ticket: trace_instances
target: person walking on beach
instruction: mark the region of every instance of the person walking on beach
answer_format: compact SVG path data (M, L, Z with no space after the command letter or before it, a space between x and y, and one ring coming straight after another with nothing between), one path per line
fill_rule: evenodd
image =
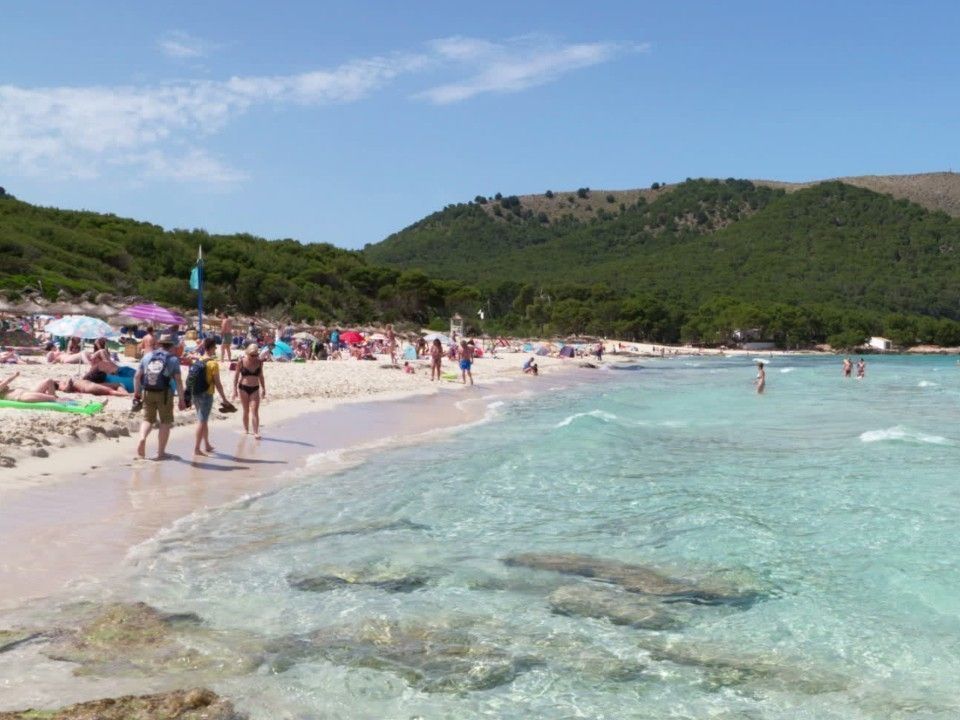
M225 310L219 313L221 321L221 348L220 359L228 362L232 361L233 320Z
M210 337L203 341L203 355L191 369L187 379L195 378L192 389L192 397L198 420L195 436L195 443L194 454L202 456L215 451L209 440L209 418L212 410L215 391L219 394L224 405L229 406L220 378L219 367L216 357L216 351L217 343L215 338ZM201 373L203 383L199 382Z
M844 378L848 378L852 376L851 375L853 364L850 358L846 357L843 361L843 365L842 372Z
M472 341L468 342L462 339L461 344L459 366L461 370L463 384L466 384L468 376L471 386L474 384L472 374L472 366L474 355L474 347Z
M865 360L861 357L858 362L856 368L857 371L856 374L857 379L860 380L864 379L865 375Z
M250 421L252 416L254 438L260 439L259 424L259 407L261 399L265 399L266 393L265 380L263 372L263 364L258 355L258 347L254 342L246 347L243 357L238 361L234 377L234 385L233 398L240 397L243 412L242 416L245 433L250 434Z
M143 406L144 418L141 424L137 449L137 455L140 459L145 457L146 442L155 422L159 422L158 443L158 453L154 459L159 460L167 459L166 448L174 418L173 404L174 384L178 401L178 409L182 411L186 408L183 390L184 386L179 360L173 351L175 341L173 335L165 334L159 338L159 348L144 356L134 377L134 402Z
M397 345L396 339L392 324L387 324L385 333L388 351L390 355L392 365L396 365L397 363L396 355Z
M441 370L442 360L444 353L442 345L439 338L435 338L430 347L431 373L431 380L432 382L435 378L438 382L441 378Z
M758 372L755 381L755 385L757 394L763 394L765 387L765 371L763 362L758 362Z
M598 361L602 361L602 358L604 350L604 346L602 341L598 342L595 351L596 357Z

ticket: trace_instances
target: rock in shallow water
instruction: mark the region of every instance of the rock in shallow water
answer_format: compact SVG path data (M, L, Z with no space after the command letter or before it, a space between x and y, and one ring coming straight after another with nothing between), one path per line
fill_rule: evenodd
M407 575L403 574L394 575L379 573L335 573L305 577L293 575L287 577L288 584L295 589L312 592L325 592L339 588L354 586L365 586L393 593L408 593L425 587L430 579L426 575L414 574Z
M771 654L763 656L737 652L703 643L688 641L671 641L649 636L640 636L640 647L648 651L652 660L697 668L702 671L708 684L715 689L763 686L762 687L814 695L845 690L849 685L848 679L831 671L812 666L807 666Z
M245 720L246 716L236 712L230 702L220 698L208 689L193 689L141 696L128 696L90 701L51 711L30 710L11 712L0 712L0 720Z
M427 692L459 692L488 689L509 683L520 673L540 662L532 658L514 656L509 651L477 639L467 632L442 626L420 625L403 626L394 622L370 621L357 627L338 627L323 629L312 634L301 647L300 652L317 655L335 664L387 671L403 677L411 686Z
M555 614L609 619L614 625L625 625L637 628L660 630L675 627L679 623L667 610L663 604L616 588L608 588L582 583L575 585L563 586L552 593L548 599L551 608Z
M236 649L244 638L231 637L228 642L220 642L216 632L203 628L197 615L164 613L144 603L116 603L83 610L73 626L59 629L51 633L53 640L43 651L50 659L78 663L76 675L145 675L201 672L213 676L233 675L253 671L261 662L257 652Z
M731 591L701 587L685 581L676 579L648 567L577 554L524 553L505 558L503 562L509 566L518 566L584 577L617 585L629 592L657 596L668 602L688 602L696 604L725 604L747 608L757 600L756 594L743 594Z

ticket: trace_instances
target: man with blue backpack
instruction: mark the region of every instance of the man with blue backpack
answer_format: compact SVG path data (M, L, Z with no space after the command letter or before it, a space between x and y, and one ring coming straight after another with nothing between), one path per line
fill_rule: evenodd
M138 457L144 458L147 438L155 422L159 422L159 436L158 455L153 459L162 460L167 459L166 448L174 418L173 399L175 391L178 399L178 409L182 411L186 408L179 360L173 352L175 340L171 334L167 333L160 336L159 341L160 347L145 355L140 364L134 378L134 408L142 403L144 418L141 424L137 452Z

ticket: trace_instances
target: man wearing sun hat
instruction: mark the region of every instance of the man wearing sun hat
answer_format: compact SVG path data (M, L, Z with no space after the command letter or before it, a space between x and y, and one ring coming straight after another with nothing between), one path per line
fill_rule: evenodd
M144 458L147 439L155 422L159 423L159 439L157 460L167 459L166 448L174 418L173 403L173 395L176 390L178 409L182 411L186 409L184 397L182 390L184 386L179 360L173 351L176 340L172 334L166 333L160 336L158 343L160 347L149 353L142 359L134 378L134 399L135 407L142 402L144 418L141 424L137 452L137 457Z

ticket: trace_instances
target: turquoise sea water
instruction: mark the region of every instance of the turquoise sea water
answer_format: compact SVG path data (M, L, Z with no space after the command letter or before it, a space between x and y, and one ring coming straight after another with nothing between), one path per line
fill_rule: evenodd
M767 364L767 394L754 394L750 359L641 360L634 369L596 371L583 385L511 398L488 398L491 420L430 443L383 452L348 470L303 479L275 493L187 518L136 550L129 594L161 608L200 615L210 627L276 639L316 637L317 631L366 638L429 628L455 634L473 664L466 672L447 656L421 666L343 641L336 652L292 654L282 662L212 684L255 718L960 718L960 422L960 369L953 358L869 358L866 380L842 380L839 359L774 358ZM615 624L607 618L555 613L548 598L562 585L620 591L595 579L507 565L501 560L520 553L574 553L651 568L698 587L721 588L752 603L664 602L673 624L659 631ZM330 575L371 582L297 589L296 582ZM487 682L484 673L499 662L510 667ZM408 586L376 585L385 578L406 578ZM430 638L419 647L428 656L436 646Z

